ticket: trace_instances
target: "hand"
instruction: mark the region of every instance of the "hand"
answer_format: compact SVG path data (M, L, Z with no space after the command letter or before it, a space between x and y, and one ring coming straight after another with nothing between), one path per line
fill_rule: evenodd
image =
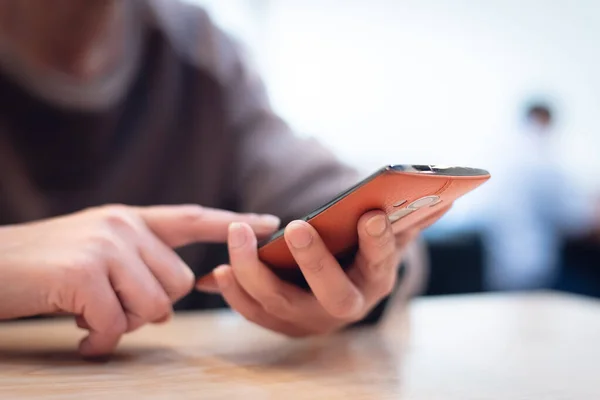
M193 288L194 274L172 249L194 242L225 242L229 224L237 220L261 235L272 233L280 223L275 217L238 214L231 212L194 206L165 206L142 208L119 206L104 206L65 216L28 224L0 227L0 319L44 314L63 313L74 314L79 327L89 330L89 335L80 343L79 350L85 356L105 355L113 350L124 333L133 331L146 323L166 322L172 312L172 304Z
M293 337L330 333L364 318L374 306L393 291L397 277L397 270L405 247L420 231L440 218L450 207L445 207L407 232L395 233L385 214L380 211L369 212L362 216L358 224L359 250L353 264L346 273L326 247L314 228L306 222L294 221L286 227L284 236L289 248L311 289L310 293L281 280L265 265L259 261L257 254L257 239L247 224L235 223L230 226L228 241L231 265L222 265L215 269L212 274L199 280L196 286L198 290L221 293L230 306L247 319L265 328Z

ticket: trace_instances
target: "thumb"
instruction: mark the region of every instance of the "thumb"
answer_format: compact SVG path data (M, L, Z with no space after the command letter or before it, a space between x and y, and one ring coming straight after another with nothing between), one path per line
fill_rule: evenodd
M220 293L219 287L213 272L206 275L197 280L195 286L197 290L209 293Z
M215 243L226 242L227 238L229 225L234 222L243 222L249 224L258 236L264 236L272 233L279 227L280 221L277 217L270 215L243 214L230 211L203 207L196 205L178 205L176 206L155 206L136 209L150 230L162 241L170 247L175 248L198 242L210 242Z

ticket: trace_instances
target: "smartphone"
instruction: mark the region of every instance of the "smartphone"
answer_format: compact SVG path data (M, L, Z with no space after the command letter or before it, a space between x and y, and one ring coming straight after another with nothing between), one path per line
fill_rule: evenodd
M362 215L371 210L381 210L386 213L396 233L409 229L430 216L446 204L450 204L460 197L475 189L490 178L489 172L483 169L454 166L428 165L389 165L382 168L302 218L315 228L332 254L338 258L356 250L358 242L357 224ZM261 261L276 269L295 269L297 265L284 239L284 227L259 244L258 254Z

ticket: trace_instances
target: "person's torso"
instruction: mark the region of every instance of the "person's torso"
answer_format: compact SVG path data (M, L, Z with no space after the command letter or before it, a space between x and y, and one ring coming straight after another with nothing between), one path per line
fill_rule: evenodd
M70 213L89 207L112 203L140 205L195 203L210 207L235 209L235 197L231 188L235 143L227 131L222 87L212 77L181 59L163 31L153 30L145 42L139 68L125 96L116 104L105 110L93 112L61 109L30 96L6 78L0 75L0 225L13 224ZM194 245L178 251L198 275L224 261L226 254L221 246ZM223 305L216 297L196 293L181 301L179 308L209 307Z

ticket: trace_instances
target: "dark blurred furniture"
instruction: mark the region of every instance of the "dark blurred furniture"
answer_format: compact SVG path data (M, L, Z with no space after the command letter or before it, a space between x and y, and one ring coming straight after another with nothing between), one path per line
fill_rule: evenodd
M485 250L480 236L476 233L469 233L454 236L441 240L428 241L427 245L431 267L429 280L424 295L436 295L475 293L484 291L483 280L483 269L485 262ZM557 281L550 289L600 298L600 242L598 238L586 237L584 238L569 238L565 240L561 249L560 271Z
M483 280L484 248L480 236L475 233L466 233L453 236L442 240L428 241L427 245L430 264L431 268L427 287L424 295L435 295L477 293L483 291Z
M565 240L561 253L561 270L554 289L567 292L600 298L600 240L596 237L583 237L579 238L572 238Z

